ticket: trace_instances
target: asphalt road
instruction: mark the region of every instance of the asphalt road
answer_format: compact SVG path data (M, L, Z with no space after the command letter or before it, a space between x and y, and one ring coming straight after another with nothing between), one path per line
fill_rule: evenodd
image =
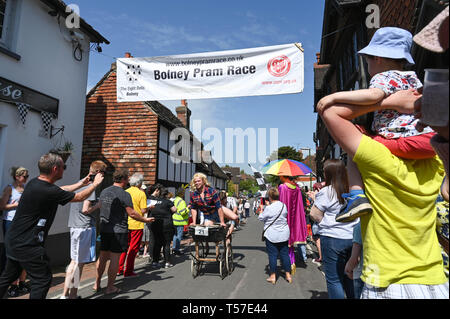
M303 267L298 263L296 274L293 277L293 283L289 284L284 278L283 274L278 273L278 280L274 286L265 280L268 276L268 258L265 249L265 243L260 240L262 228L262 223L253 215L233 236L233 250L235 257L235 268L232 274L222 279L219 274L219 268L218 263L208 263L204 265L199 275L194 279L191 273L190 262L190 256L188 252L181 256L174 256L174 267L167 269L162 268L154 269L146 264L146 259L140 258L136 259L135 271L140 276L131 278L117 277L115 285L121 289L120 294L104 296L103 292L97 293L92 292L92 281L82 282L78 294L84 299L284 299L327 299L327 293L325 279L318 265L312 263L312 258L316 258L315 247L311 245L312 250L308 250L308 262ZM47 297L51 298L57 298L62 294L58 291ZM106 287L106 275L102 281L102 287Z

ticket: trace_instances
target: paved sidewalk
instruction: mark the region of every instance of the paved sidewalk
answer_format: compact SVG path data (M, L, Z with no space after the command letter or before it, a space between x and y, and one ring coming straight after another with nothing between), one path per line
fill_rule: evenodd
M52 284L47 295L47 299L56 299L60 297L64 289L65 271L65 266L57 267L52 270L53 276ZM96 276L96 263L92 262L84 266L82 276L80 280L80 288L94 284ZM135 265L136 267L146 263L148 260L148 258L144 258L137 256L136 258ZM181 241L181 245L185 248L193 241L187 234L186 238ZM10 299L29 299L29 294L25 294L15 298L7 298ZM106 278L108 263L103 278Z

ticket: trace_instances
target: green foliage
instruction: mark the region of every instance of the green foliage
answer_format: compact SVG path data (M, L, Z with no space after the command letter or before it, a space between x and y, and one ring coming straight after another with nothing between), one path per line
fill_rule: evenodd
M229 195L230 196L236 196L235 188L235 184L230 180L229 182L228 180L227 187L227 192Z
M279 159L290 159L298 161L303 161L303 154L295 149L294 147L290 146L281 146L283 147L279 147L277 151L272 152L272 153L269 158L270 162L271 161Z
M259 190L258 184L257 184L256 180L252 179L248 179L246 180L241 180L239 187L240 191L245 191L255 193Z

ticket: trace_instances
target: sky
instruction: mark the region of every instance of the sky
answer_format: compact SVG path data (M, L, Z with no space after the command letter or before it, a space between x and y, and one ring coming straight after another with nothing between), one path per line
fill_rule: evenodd
M115 59L124 57L125 52L129 52L135 57L152 57L251 48L292 43L296 42L301 43L304 49L304 92L295 94L211 99L188 100L188 106L192 112L191 120L201 120L202 131L208 128L217 128L222 132L223 144L222 156L213 157L219 165L239 166L247 172L252 173L247 163L251 155L246 151L242 161L237 157L238 148L234 150L233 163L225 162L225 128L252 128L257 132L258 128L266 128L266 143L265 148L268 156L271 143L270 128L276 128L278 132L277 146L291 146L297 149L310 147L312 155L316 152L313 140L317 116L313 111L314 97L314 80L313 65L316 61L316 53L320 51L320 43L322 31L324 0L288 0L280 2L263 0L255 1L232 0L224 1L201 0L181 1L177 0L163 1L133 0L127 1L95 0L78 0L65 3L79 6L80 16L104 37L110 41L109 45L102 44L102 52L91 51L90 56L88 79L88 92L110 68ZM179 100L159 101L175 114L175 108L181 104ZM251 164L259 170L264 163L257 157L257 162ZM210 144L211 140L197 136L206 145Z

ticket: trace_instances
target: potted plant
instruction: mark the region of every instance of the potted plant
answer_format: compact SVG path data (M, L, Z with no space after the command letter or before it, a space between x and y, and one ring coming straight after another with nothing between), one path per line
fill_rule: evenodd
M66 141L63 145L55 149L54 149L50 151L60 155L65 163L72 153L74 149L73 143L69 141Z

